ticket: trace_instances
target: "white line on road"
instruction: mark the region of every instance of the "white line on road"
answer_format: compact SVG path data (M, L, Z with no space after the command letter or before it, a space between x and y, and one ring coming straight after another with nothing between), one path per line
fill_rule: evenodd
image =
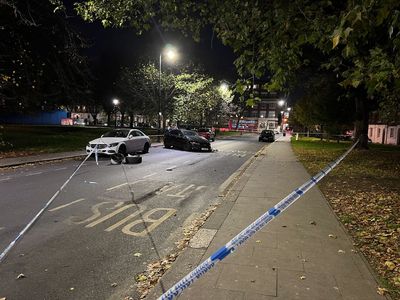
M154 173L144 176L143 177L143 178L147 178L155 175L158 173Z
M11 179L11 177L7 177L9 178L0 179L0 181L6 181Z
M166 196L177 197L185 197L184 192L188 191L190 189L196 185L192 184L190 185L181 191L175 194L169 194Z
M5 229L5 227L0 227L0 231L1 230Z
M59 168L55 169L55 171L64 170L68 168L66 167L62 167L64 168Z
M186 160L188 161L185 161L181 164L185 164L191 162L191 160Z
M111 187L105 190L108 191L109 191L120 188L121 187L125 186L129 184L134 184L145 180L138 180L133 182L127 183L125 183Z
M27 174L24 176L32 176L41 174L44 172L38 172L34 173Z
M82 201L86 199L85 198L81 198L71 202L64 205L59 206L55 208L49 210L50 212L58 210L71 205Z

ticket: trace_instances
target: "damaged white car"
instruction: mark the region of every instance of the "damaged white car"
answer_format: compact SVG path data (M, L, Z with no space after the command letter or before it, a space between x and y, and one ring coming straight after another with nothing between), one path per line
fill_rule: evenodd
M94 140L90 141L86 147L86 152L89 153L97 146L97 153L102 154L108 155L112 155L118 153L124 154L125 156L128 154L134 154L140 152L144 153L148 153L151 143L150 138L145 134L141 131L137 129L117 129L106 133L99 138Z

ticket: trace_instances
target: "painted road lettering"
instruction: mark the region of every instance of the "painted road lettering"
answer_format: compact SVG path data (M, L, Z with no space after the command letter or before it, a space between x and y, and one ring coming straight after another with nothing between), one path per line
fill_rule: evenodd
M128 235L143 237L145 236L152 231L157 227L163 222L176 213L176 210L172 208L155 208L143 215L143 221L141 220L136 220L132 223L128 224L122 228L122 232ZM137 225L143 223L143 222L148 223L150 223L150 226L146 226L146 228L142 231L138 232L131 230ZM151 216L157 212L159 211L165 211L165 212L160 218L156 219L151 218Z

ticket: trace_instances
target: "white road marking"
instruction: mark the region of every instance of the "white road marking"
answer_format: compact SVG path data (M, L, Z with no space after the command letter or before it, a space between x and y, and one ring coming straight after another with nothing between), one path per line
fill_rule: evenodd
M197 191L202 189L207 187L205 186L198 186L195 190Z
M51 212L54 211L58 210L71 205L82 201L86 199L85 198L81 198L71 202L64 205L59 206L55 208L49 210L47 210Z
M5 229L5 227L0 227L0 231L1 230Z
M156 192L156 195L162 194L167 192L175 188L177 188L181 185L174 185L171 183L167 183L169 184L164 185L160 190Z
M155 175L158 173L154 173L144 176L143 177L143 178L147 178Z
M174 194L169 194L166 196L177 197L185 197L184 192L188 191L190 189L196 185L192 184L190 185L178 193Z
M9 178L0 179L0 181L6 181L11 179L11 177L7 177Z
M66 167L62 167L64 168L59 168L55 169L55 171L64 170L68 168Z
M113 187L109 187L111 188L106 189L106 191L109 191L120 188L121 187L131 184L134 184L145 180L138 180L133 182L128 183L128 182L118 185L117 185Z
M44 172L38 172L34 173L27 174L24 176L32 176L41 174Z
M188 163L192 161L190 160L186 160L188 161L184 161L182 164Z

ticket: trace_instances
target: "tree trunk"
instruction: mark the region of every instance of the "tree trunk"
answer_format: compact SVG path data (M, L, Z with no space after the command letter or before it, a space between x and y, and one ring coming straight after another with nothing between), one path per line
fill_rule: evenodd
M111 112L107 112L107 126L110 127L111 127Z
M121 114L120 127L124 127L124 124L125 112L121 112Z
M130 116L130 126L129 124L130 128L134 128L133 127L134 116L133 113L130 113L129 118Z
M238 115L237 120L236 126L235 130L238 130L239 126L239 123L241 119L241 115Z
M369 114L368 99L356 97L355 102L356 108L356 112L354 128L354 141L360 140L357 146L358 149L368 149L368 132L369 118Z

